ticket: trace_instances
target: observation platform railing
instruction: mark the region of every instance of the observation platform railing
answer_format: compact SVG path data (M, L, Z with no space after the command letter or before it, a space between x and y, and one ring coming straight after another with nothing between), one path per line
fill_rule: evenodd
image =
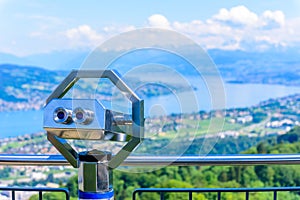
M38 199L41 200L43 199L43 194L47 192L48 193L53 192L58 193L62 193L65 197L66 200L70 200L69 190L62 188L47 188L41 187L43 188L35 187L0 187L0 191L7 191L11 192L11 200L17 200L16 193L19 192L37 192L38 194Z
M273 200L277 200L278 194L278 192L290 192L294 191L296 192L300 192L300 187L272 187L270 188L191 188L193 189L185 188L144 188L136 189L133 193L132 200L138 200L137 196L143 193L158 193L160 196L160 200L165 200L165 198L166 194L175 193L186 194L186 199L188 200L192 200L193 198L193 194L196 193L215 193L216 198L214 199L221 200L222 196L222 194L227 193L244 193L245 195L245 200L249 200L250 198L250 194L252 193L271 192L273 196Z
M203 166L222 166L245 165L296 165L300 164L300 155L296 154L256 154L254 155L247 154L243 155L225 155L193 156L184 156L180 157L166 156L130 156L120 165L125 166ZM276 187L274 188L207 188L209 189L201 188L188 189L172 188L141 188L134 191L132 196L133 200L136 200L138 194L150 192L160 194L160 200L165 200L165 193L186 193L189 200L193 198L193 193L217 193L217 199L220 200L222 196L222 193L233 192L245 192L245 200L249 200L249 194L252 192L273 192L273 199L276 200L278 192L287 191L296 191L300 192L300 187ZM61 155L36 155L6 154L0 154L0 165L21 166L67 166L71 164ZM63 189L39 188L28 188L24 187L20 188L10 187L3 187L5 188L0 188L0 190L12 191L12 200L16 199L14 195L16 191L37 191L39 195L40 200L43 198L42 192L63 192L66 196L66 200L70 198L67 190Z
M175 166L214 166L219 165L223 166L242 165L295 165L300 164L300 154L244 154L240 155L221 155L199 156L183 156L179 157L169 156L129 156L120 166L166 166L170 165ZM47 155L32 155L28 154L24 155L20 154L0 154L0 165L18 165L22 166L27 165L32 166L36 165L41 166L65 166L70 165L65 158L61 155L55 155L51 154Z

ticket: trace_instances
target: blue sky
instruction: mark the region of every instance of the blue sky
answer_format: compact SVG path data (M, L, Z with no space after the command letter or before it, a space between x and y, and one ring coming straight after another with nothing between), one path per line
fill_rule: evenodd
M245 50L255 50L264 51L274 48L283 48L298 47L300 40L300 0L282 1L277 0L267 1L254 0L242 1L219 1L215 0L205 1L174 1L169 0L161 1L156 0L152 1L65 1L9 0L0 0L0 52L9 53L20 56L70 49L74 50L81 49L91 49L114 35L130 30L146 27L155 27L171 29L177 31L190 37L206 49Z

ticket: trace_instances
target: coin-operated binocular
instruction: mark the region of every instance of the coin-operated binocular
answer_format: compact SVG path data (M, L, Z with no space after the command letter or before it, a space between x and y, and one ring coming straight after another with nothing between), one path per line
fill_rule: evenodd
M127 157L142 141L144 133L144 102L126 85L117 72L110 70L80 70L78 71L72 71L62 82L48 98L44 110L44 128L47 132L48 139L56 148L68 161L74 168L78 168L79 199L114 199L114 194L112 184L112 170L120 165ZM131 103L132 109L132 114L127 114L113 111L104 107L103 104L95 99L68 99L62 98L72 87L78 80L84 78L108 78L128 99ZM110 152L102 149L95 149L83 152L78 152L70 145L66 139L113 141L127 142L119 152L114 155Z

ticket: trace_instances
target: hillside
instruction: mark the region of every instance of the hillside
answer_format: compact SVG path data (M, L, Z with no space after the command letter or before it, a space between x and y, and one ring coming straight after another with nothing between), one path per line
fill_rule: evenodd
M50 93L64 77L68 73L63 71L52 71L41 68L28 66L23 66L4 64L0 66L0 78L1 82L0 87L0 111L7 110L19 110L36 109L40 109L44 103L45 100Z
M44 104L46 99L62 80L69 74L71 70L67 71L54 71L32 66L23 66L8 64L2 64L0 67L0 111L25 110L40 110ZM84 98L91 98L91 96L100 100L110 100L113 95L115 100L122 98L123 100L124 96L119 90L114 90L114 87L110 81L104 79L98 80L100 79L81 79L72 89L73 92L68 92L69 97ZM184 91L190 87L176 82L168 88L164 87L159 84L150 84L145 87L139 87L135 92L142 97L150 97L171 94L172 90L180 91ZM129 85L133 82L134 86L139 80L125 80ZM100 87L102 91L98 91Z
M287 166L281 165L279 166L271 165L269 166L236 166L228 167L224 166L198 167L169 167L156 171L150 173L136 174L119 172L115 173L115 182L117 186L117 196L123 198L128 198L128 190L138 187L167 187L200 188L239 187L268 187L291 186L300 186L300 166ZM276 137L270 140L266 140L244 152L245 153L300 153L300 127L296 127L284 135ZM299 199L298 195L294 193L280 193L278 199ZM262 194L254 194L251 198L259 200L273 199L271 195L260 193ZM243 194L232 194L225 194L224 199L244 199ZM199 194L195 199L216 199L216 194L204 195ZM166 198L169 199L184 199L184 195L172 194ZM153 199L153 200L157 198L156 194L151 196L146 194L141 199ZM122 185L121 182L126 182L126 185Z
M135 188L163 187L172 188L218 188L223 187L227 188L248 187L269 187L292 186L300 186L300 166L282 165L270 165L268 166L218 166L198 167L194 166L190 167L166 167L156 171L140 173L131 173L115 170L114 175L114 187L117 199L131 199L131 194ZM296 127L283 136L274 137L272 140L266 140L243 153L300 153L300 127ZM221 198L225 200L240 199L244 199L244 193L225 193ZM291 192L280 192L278 198L281 199L300 199L299 194ZM251 198L258 200L270 200L274 197L268 193L252 193ZM74 176L66 185L70 190L72 195L76 197L76 190L73 189L77 187L77 180ZM193 199L206 200L218 198L214 193L206 194L196 194ZM159 194L153 193L145 193L140 196L141 199L154 200L159 198ZM181 200L186 199L185 194L174 193L166 195L166 199L176 199Z

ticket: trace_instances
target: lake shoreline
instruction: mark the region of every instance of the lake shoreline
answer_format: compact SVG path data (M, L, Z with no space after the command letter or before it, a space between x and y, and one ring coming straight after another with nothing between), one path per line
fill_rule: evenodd
M226 107L222 109L254 107L261 102L266 101L269 99L275 99L300 93L300 87L292 87L257 84L228 84L224 83L227 98L226 101ZM2 119L0 122L0 138L4 138L7 136L15 136L39 132L43 130L43 109L39 110L15 111L0 112L0 118ZM208 111L210 110L211 102L210 96L204 97L199 94L201 90L196 91L197 98L202 101L198 101L199 109L195 110L189 110L189 103L183 102L178 102L178 99L174 96L153 97L145 100L145 117L151 117L153 113L153 109L161 108L164 116L167 116L173 113L183 113L180 103L184 103L187 108L185 113L199 112L201 110Z

